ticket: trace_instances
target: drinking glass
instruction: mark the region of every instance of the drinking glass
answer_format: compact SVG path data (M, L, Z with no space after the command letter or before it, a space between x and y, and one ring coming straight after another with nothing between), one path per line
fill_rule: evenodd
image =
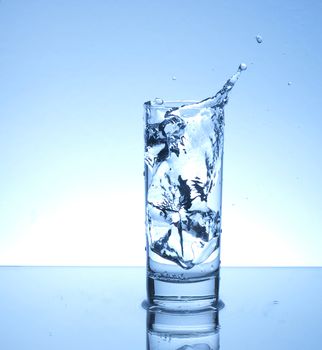
M221 218L224 125L224 111L220 106L194 101L165 101L158 99L144 103L145 174L145 213L147 268L147 295L149 304L167 308L200 308L218 304L219 285Z

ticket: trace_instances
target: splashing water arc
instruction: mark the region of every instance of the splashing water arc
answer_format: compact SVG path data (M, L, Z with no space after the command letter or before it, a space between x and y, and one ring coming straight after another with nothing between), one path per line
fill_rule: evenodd
M224 108L228 101L228 95L243 71L247 69L246 64L242 63L236 72L215 95L201 101L167 109L159 122L151 122L146 116L145 141L146 207L146 226L150 249L159 256L180 266L185 269L189 269L205 261L218 247L221 230L221 204L218 205L217 193L220 193L222 164L224 124ZM166 105L162 99L158 98L151 102L147 102L146 106L153 108Z

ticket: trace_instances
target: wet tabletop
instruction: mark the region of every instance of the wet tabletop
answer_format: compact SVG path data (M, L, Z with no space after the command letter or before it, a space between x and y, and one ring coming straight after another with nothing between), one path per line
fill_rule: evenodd
M141 304L145 297L145 268L79 267L0 267L0 348L4 350L73 349L147 349L147 311L142 308ZM221 350L309 349L314 350L322 349L322 268L221 268L221 298L226 305L219 313L220 330L216 339ZM159 344L154 350L169 350L173 348L169 339L168 343ZM214 349L200 345L195 347L187 346L181 349Z

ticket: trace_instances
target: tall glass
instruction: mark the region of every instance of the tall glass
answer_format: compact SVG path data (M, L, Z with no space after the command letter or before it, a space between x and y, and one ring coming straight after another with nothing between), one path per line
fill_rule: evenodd
M165 102L160 99L144 103L145 141L145 206L146 210L147 294L149 304L167 308L201 308L218 303L220 254L223 146L224 130L224 112L218 105L209 105L203 102L185 101Z

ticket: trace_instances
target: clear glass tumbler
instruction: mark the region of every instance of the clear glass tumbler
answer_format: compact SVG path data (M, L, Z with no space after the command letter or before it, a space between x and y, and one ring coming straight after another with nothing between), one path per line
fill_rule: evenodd
M147 274L147 295L149 304L167 308L201 308L218 304L220 254L223 151L224 133L224 115L223 106L191 101L166 102L160 99L144 103L145 143L145 186Z

